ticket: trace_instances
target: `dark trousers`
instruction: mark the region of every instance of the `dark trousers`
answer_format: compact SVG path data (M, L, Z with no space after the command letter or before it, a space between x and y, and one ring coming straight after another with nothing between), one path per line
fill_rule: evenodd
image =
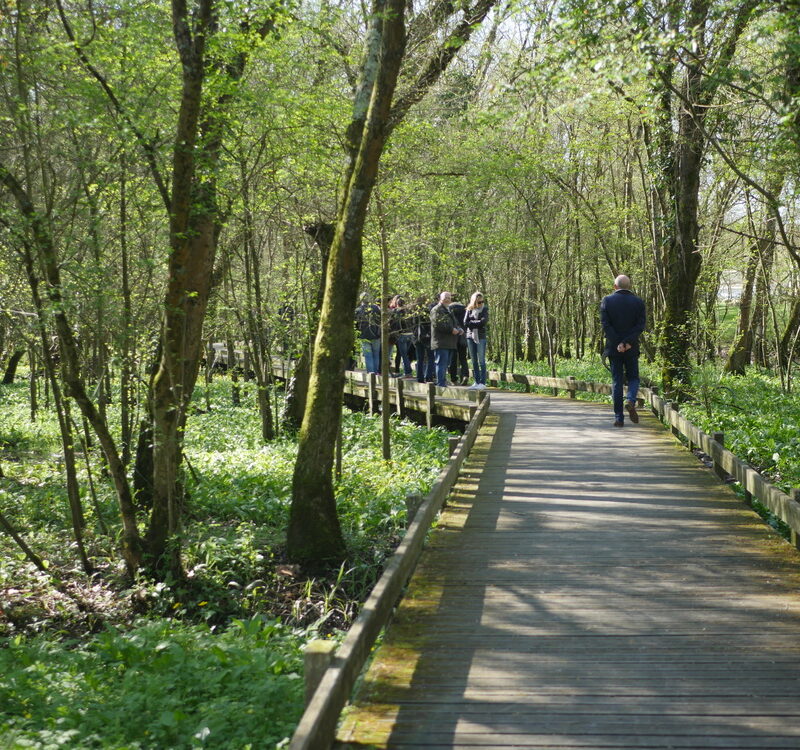
M421 383L435 379L435 363L432 350L419 340L415 345L417 356L417 381Z
M623 395L624 385L626 378L628 385L627 400L635 402L637 397L640 379L639 374L639 354L629 350L624 353L614 352L609 357L612 379L612 395L614 412L617 420L624 421L624 400Z
M457 383L459 379L459 365L460 367L460 379L467 379L469 376L469 369L467 355L467 349L466 344L462 345L461 341L459 341L458 348L452 351L449 366L449 374L452 382Z

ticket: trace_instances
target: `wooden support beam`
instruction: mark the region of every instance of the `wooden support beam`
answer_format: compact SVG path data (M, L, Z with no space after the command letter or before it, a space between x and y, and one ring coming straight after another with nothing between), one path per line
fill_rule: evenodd
M304 647L305 706L309 705L321 680L331 663L338 644L331 640L313 639Z

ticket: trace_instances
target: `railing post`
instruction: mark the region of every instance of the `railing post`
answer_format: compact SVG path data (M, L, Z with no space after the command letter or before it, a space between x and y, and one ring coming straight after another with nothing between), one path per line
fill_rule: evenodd
M573 376L568 376L567 379L569 386L568 391L570 399L577 399L577 393L576 378Z
M373 415L377 413L377 388L376 384L377 380L376 375L373 371L368 374L368 404L369 414Z
M396 385L397 405L396 413L398 417L402 419L405 415L404 392L404 381L402 377L398 377L395 381Z
M331 664L337 643L330 640L315 639L309 642L304 649L305 706L308 706L325 672Z
M421 494L411 494L406 496L405 501L407 513L406 527L410 526L413 521L416 514L424 499Z
M794 529L790 529L790 538L791 542L796 548L800 549L800 534ZM794 487L791 491L790 495L793 501L800 504L800 489Z
M670 425L670 429L672 433L675 437L680 437L680 431L676 426L672 424L672 417L670 416L669 420ZM679 406L676 402L672 401L668 404L669 409L675 413L679 413Z
M451 458L456 450L461 438L458 436L449 436L448 439L448 454Z
M429 430L433 427L433 421L435 406L436 385L432 383L427 383L426 406L426 425Z
M727 480L727 473L714 459L713 466L715 474L723 481ZM724 448L724 432L712 432L712 439L719 444L721 448Z

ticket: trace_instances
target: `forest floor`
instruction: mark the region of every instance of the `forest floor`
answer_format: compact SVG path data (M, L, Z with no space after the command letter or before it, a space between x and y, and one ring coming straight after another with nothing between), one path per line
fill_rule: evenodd
M0 510L47 568L37 569L7 534L0 535L0 678L0 744L4 747L247 747L272 747L290 733L302 709L301 648L312 637L339 638L351 623L405 529L405 495L427 492L447 458L447 433L392 420L392 463L381 458L380 418L344 412L342 476L337 485L338 508L349 556L341 566L309 575L285 559L283 537L287 519L296 442L290 435L263 446L253 384L240 384L242 406L233 406L229 379L214 379L208 401L200 391L186 436L188 510L183 541L184 581L127 580L119 555L116 501L96 448L79 445L79 479L86 518L84 541L93 571L83 571L71 527L64 483L63 456L55 417L43 406L31 420L27 383L0 387ZM262 708L267 695L275 708L272 722ZM232 715L245 717L232 735L228 724Z

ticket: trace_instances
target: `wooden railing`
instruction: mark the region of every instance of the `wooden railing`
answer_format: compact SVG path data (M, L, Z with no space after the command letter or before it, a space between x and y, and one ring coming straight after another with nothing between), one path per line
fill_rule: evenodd
M447 465L440 474L433 487L416 511L404 537L363 607L360 614L335 653L312 642L307 653L312 663L329 657L330 665L323 671L317 666L308 671L321 676L291 741L290 750L324 750L332 745L339 716L350 696L357 678L381 629L386 625L399 598L418 561L429 529L455 482L462 464L470 451L488 411L490 400L485 390L478 397L480 402L466 430L459 440Z
M436 417L468 423L472 419L478 407L480 391L457 387L440 388L431 383L419 383L415 380L391 377L389 382L390 388L389 402L391 407L400 418L407 416L407 412L417 412L424 415L427 427L432 427ZM345 394L363 399L370 413L377 413L382 395L382 378L378 375L359 370L348 370L345 374ZM288 380L292 375L294 362L278 357L272 357L272 375L279 380ZM216 360L228 364L227 346L220 344L211 344L209 352L209 364ZM248 369L245 351L236 349L236 365Z

